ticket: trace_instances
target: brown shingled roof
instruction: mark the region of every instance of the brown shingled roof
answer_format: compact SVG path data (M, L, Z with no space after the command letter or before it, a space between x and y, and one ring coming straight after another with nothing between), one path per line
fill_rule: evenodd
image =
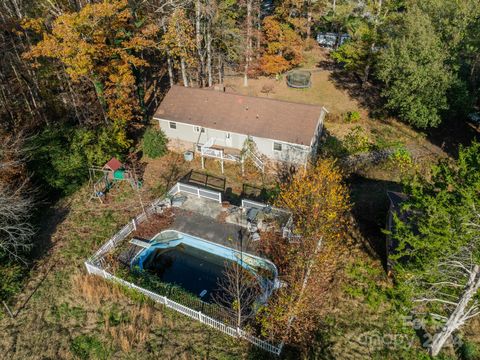
M153 118L176 121L204 127L282 141L309 146L315 132L322 109L318 106L281 101L266 98L245 96L206 89L190 88L179 86L173 86L166 95Z

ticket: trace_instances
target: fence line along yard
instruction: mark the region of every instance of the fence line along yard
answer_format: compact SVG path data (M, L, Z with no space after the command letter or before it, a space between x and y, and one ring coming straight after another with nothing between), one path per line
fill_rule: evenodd
M87 271L90 274L99 276L135 290L143 294L156 302L220 331L232 337L243 339L260 348L273 354L280 355L283 347L283 343L276 346L264 340L258 338L239 328L235 328L204 314L200 311L195 310L156 293L143 288L109 273L103 267L103 256L113 249L133 232L135 231L138 225L147 220L148 216L158 212L157 210L161 204L162 198L153 202L144 212L133 219L109 240L90 258L85 263ZM221 194L216 192L197 188L193 186L177 183L167 194L172 196L181 192L192 194L215 201L221 202Z

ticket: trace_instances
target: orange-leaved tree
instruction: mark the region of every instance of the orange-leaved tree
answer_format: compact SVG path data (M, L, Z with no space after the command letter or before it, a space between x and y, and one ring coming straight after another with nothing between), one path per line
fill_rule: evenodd
M277 206L287 209L291 212L294 222L293 232L295 236L291 239L282 261L285 265L281 278L287 285L278 289L270 304L260 314L259 318L265 335L300 345L306 345L311 341L320 320L322 303L328 290L332 285L331 279L339 267L339 263L348 246L346 233L350 210L349 193L339 169L332 159L320 159L315 166L297 173L290 182L282 185L280 194L276 202Z
M263 21L263 27L265 42L265 52L260 61L260 65L264 74L278 74L294 67L300 64L302 60L302 48L303 44L301 38L289 24L280 22L273 16L268 16Z
M55 19L50 29L38 26L39 22L34 20L27 20L23 23L25 28L40 33L42 39L28 51L23 56L28 59L35 60L42 58L54 59L63 64L66 72L73 82L88 81L94 90L103 110L105 119L113 122L113 126L118 143L126 147L128 143L125 130L128 122L139 117L142 111L137 93L137 79L135 75L135 69L148 66L147 61L143 59L140 53L144 50L156 46L154 39L159 30L156 26L135 18L130 9L127 0L106 0L100 3L88 4L77 12L62 14Z

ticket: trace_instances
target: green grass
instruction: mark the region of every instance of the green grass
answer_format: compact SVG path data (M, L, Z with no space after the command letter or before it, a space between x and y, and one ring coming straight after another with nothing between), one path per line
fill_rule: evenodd
M88 201L88 190L76 194L59 205L59 209L68 204L69 212L52 233L53 252L48 259L50 265L56 264L46 277L44 273L32 272L31 276L44 280L14 323L5 317L0 319L0 347L6 359L55 358L103 359L198 358L242 358L249 347L238 341L151 301L139 293L96 278L85 276L84 261L127 222L140 211L136 194L131 192L119 201L102 204ZM123 339L131 337L129 331L137 328L144 331L145 337L139 340L131 339L130 349L124 349ZM99 297L98 302L92 302L81 288L87 279L92 279L100 288L90 288L91 296ZM138 325L138 318L146 308L152 315L146 327ZM77 277L82 277L81 283L77 282Z
M111 355L109 349L99 340L96 337L87 335L79 335L72 340L70 347L71 351L78 359L85 360L105 360L109 359Z

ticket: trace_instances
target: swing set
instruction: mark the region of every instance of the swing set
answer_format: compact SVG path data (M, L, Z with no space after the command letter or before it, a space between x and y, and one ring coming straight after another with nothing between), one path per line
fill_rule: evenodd
M113 157L102 167L93 166L89 168L89 180L92 185L93 189L90 199L97 199L103 204L106 194L112 190L119 182L125 181L129 183L134 190L140 189L142 185L141 181L137 180L135 175L133 172L126 168L124 164L114 157Z

